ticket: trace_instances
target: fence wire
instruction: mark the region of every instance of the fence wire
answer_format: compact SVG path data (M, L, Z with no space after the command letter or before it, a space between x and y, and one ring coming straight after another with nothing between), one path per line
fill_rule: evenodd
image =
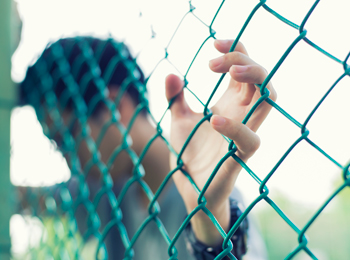
M31 84L27 84L25 90L31 103L34 107L47 135L56 140L58 135L62 140L61 151L69 161L72 177L75 181L76 191L72 193L72 181L59 184L54 188L47 187L40 190L32 189L25 189L26 205L22 201L22 208L30 208L30 213L45 222L45 217L52 216L53 233L50 238L52 245L43 245L40 251L32 249L30 253L33 260L44 256L48 259L81 259L81 251L90 236L94 236L98 241L95 259L108 259L105 240L112 227L116 227L125 248L125 259L133 259L134 255L133 248L146 226L155 223L168 247L169 259L177 259L176 242L186 226L198 211L203 210L215 225L219 226L213 215L207 210L205 196L206 189L200 190L189 175L183 170L182 153L177 154L163 133L161 123L172 103L172 101L158 122L153 115L148 106L147 84L157 69L158 64L143 82L139 80L141 76L136 67L138 57L130 59L123 44L110 40L118 54L110 61L103 75L99 73L98 62L106 46L93 47L99 51L91 52L93 42L78 39L70 48L78 48L82 51L70 68L68 60L70 56L57 42L49 46L53 51L39 59L36 66L32 67L37 76L31 79ZM242 123L246 124L260 103L265 102L300 129L300 135L272 168L263 180L246 164L234 154L232 156L259 186L259 196L250 204L227 234L223 230L219 230L224 239L222 253L214 259L222 259L227 256L231 259L237 259L230 252L232 248L230 240L239 226L255 206L263 201L268 203L295 233L298 242L295 247L284 259L291 259L302 250L313 259L318 259L308 245L306 234L312 224L338 193L350 185L349 173L348 169L350 164L343 165L338 162L309 138L308 124L315 113L342 79L350 75L350 68L347 63L350 56L350 52L344 59L338 58L320 47L306 36L308 20L321 1L315 1L300 24L294 23L269 7L266 1L259 1L251 12L237 35L231 35L234 40L230 51L234 51L238 42L254 17L257 11L264 11L275 17L286 26L293 28L299 33L275 65L262 84L258 85L261 95L255 106L247 113ZM307 222L304 226L298 227L279 207L269 196L268 184L276 171L291 152L302 141L306 142L339 168L342 173L343 182ZM304 122L299 122L269 97L270 93L266 87L287 57L301 41L343 66L344 71L313 108ZM203 118L191 133L182 150L185 151L189 140L196 134L196 129L211 118L210 103L225 76L223 73L207 100L200 100L192 90L187 78L193 64L205 43L211 38L215 39L215 31L213 25L226 1L222 1L211 21L208 25L196 15L194 6L190 0L187 10L164 50L165 56L158 62L167 61L181 74L185 84L184 88L190 92L203 105ZM198 194L198 206L186 217L174 236L171 238L158 215L161 209L157 201L173 174L182 170ZM203 41L184 74L169 60L168 50L183 21L188 16L198 19L208 30L208 35ZM153 193L143 178L145 173L141 163L155 139L162 139L169 148L170 152L177 157L177 166L167 174L157 192ZM149 199L148 215L132 238L123 223L123 213L120 206L131 186L136 183L141 187ZM130 132L136 119L144 109L157 127L154 136L148 142L140 156L132 150ZM123 186L120 193L116 195L113 191L113 182L110 172L111 165L121 153L126 153L134 164L133 173ZM117 108L131 84L139 93L139 104L128 126L124 126L119 120L120 116ZM106 163L102 161L99 151L99 147L107 131L112 125L118 128L122 136L122 142L114 151ZM111 111L111 119L105 124L96 140L90 135L91 130L87 120L102 103ZM108 101L105 90L115 67L122 63L127 69L127 77L120 85L120 91L114 101ZM92 167L99 169L101 181L100 188L91 199L87 178ZM98 207L100 201L106 195L113 213L108 224L102 227ZM79 207L83 207L87 215L87 228L80 238L79 231L75 214ZM86 144L92 156L84 166L80 163L77 152L82 142ZM84 101L84 94L89 88L92 83L99 94L91 98L88 104ZM74 110L76 118L65 122L62 115L67 107ZM54 91L61 80L68 88L58 95ZM212 173L204 187L209 186L218 169ZM78 124L79 136L72 136L72 130ZM235 144L228 139L228 150L235 150ZM82 65L88 69L84 75L78 75ZM47 125L48 118L52 121L52 125ZM80 77L79 85L76 81Z

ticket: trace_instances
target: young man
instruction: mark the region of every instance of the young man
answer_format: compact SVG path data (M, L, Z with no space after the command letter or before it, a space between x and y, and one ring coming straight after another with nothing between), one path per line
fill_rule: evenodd
M189 174L201 191L220 159L228 152L228 144L222 135L232 139L237 147L236 155L245 163L259 147L259 138L255 133L272 108L264 102L258 107L246 125L240 123L260 96L260 90L253 84L261 84L267 75L265 70L249 58L243 45L239 43L234 52L228 53L233 41L215 41L215 48L225 54L209 63L211 70L217 73L229 73L231 80L225 93L211 109L213 116L199 127L179 159L172 153L152 122L147 116L148 106L144 77L125 45L112 39L102 40L89 37L78 37L59 40L48 47L35 64L28 69L26 77L21 85L22 99L33 106L49 137L56 141L74 174L70 186L73 197L81 194L83 189L73 182L74 178L85 180L90 196L83 201L76 202L76 220L82 235L89 233L98 238L103 231L108 235L103 241L107 247L109 259L168 259L170 255L177 254L177 259L191 259L190 253L197 259L214 259L222 250L222 237L206 214L200 210L192 218L184 233L175 244L178 252L168 252L168 246L159 226L159 219L172 240L184 220L198 204L198 194L185 175ZM206 207L215 217L225 232L229 231L241 213L237 205L242 199L234 187L241 165L229 156L223 163L205 193ZM172 115L170 143L178 155L192 130L203 117L202 113L194 113L186 103L183 93L183 82L176 75L168 75L165 83L166 93ZM135 241L131 239L152 212L146 211L150 201L143 185L143 179L154 195L170 171L179 169L172 175L176 188L170 179L159 197L160 212L157 221L150 221ZM246 249L247 222L244 221L232 238L234 255L240 260ZM96 212L99 220L96 228L92 228L91 214ZM276 92L269 83L270 98L276 100ZM252 251L258 251L259 243L252 243ZM129 238L122 235L124 227ZM187 251L183 238L187 236ZM132 241L131 247L127 239Z

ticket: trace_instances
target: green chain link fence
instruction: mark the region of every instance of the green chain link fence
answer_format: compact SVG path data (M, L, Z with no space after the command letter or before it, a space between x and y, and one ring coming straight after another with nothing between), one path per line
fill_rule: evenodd
M44 129L47 135L52 138L58 134L62 137L62 153L70 159L71 174L79 180L77 194L72 194L68 183L60 183L55 189L47 188L47 192L27 189L25 202L31 209L31 214L46 222L45 217L50 216L52 221L51 244L44 242L40 250L33 248L30 253L33 260L44 256L48 259L80 259L83 245L92 234L98 241L96 259L107 257L104 241L112 226L117 226L125 249L125 259L133 259L133 247L144 228L152 222L156 224L168 247L169 259L177 259L177 252L175 244L186 226L197 212L203 210L217 227L224 239L222 253L215 258L220 259L227 255L231 259L236 259L230 252L232 248L231 238L239 226L255 206L263 201L268 203L295 233L298 242L295 248L284 258L291 259L302 250L313 259L318 259L308 245L306 234L309 228L337 194L350 185L349 173L348 169L350 164L343 165L338 162L309 138L308 123L330 93L343 78L350 75L350 69L347 63L350 53L343 59L337 58L307 38L307 23L320 1L315 1L300 24L292 22L269 7L267 1L259 1L246 20L238 35L232 35L235 41L229 51L233 51L257 11L265 11L276 17L287 26L294 28L299 33L268 75L263 83L259 85L261 96L242 122L247 123L259 104L265 102L300 129L300 135L277 162L263 180L246 164L235 155L236 148L234 143L228 139L228 153L218 164L203 189L199 190L189 175L183 170L181 157L188 143L201 125L213 116L208 108L212 99L224 78L225 74L221 76L207 100L200 100L192 90L187 78L193 64L205 43L210 39L215 37L214 22L224 5L223 0L209 25L195 15L195 6L189 1L188 11L180 22L178 29L186 16L192 16L201 21L208 30L208 34L189 65L187 71L182 76L185 82L184 88L194 95L203 106L203 118L193 130L179 154L175 153L167 139L163 134L161 124L163 117L157 122L149 109L146 89L147 83L157 68L146 78L145 85L141 84L135 66L138 56L132 61L124 55L123 44L113 44L121 55L115 57L104 75L99 75L96 69L99 58L105 47L99 45L94 55L90 50L91 46L84 41L78 41L77 46L83 51L69 71L67 63L68 54L63 51L59 44L53 44L51 56L39 60L35 68L38 77L34 79L31 85L36 87L25 90L30 96L30 102L36 109L38 118L44 126L48 116L54 124ZM342 173L343 182L319 208L304 226L298 227L279 207L269 196L268 183L278 168L295 147L302 141L306 142L339 168ZM270 93L266 87L296 45L302 41L343 66L344 71L314 107L304 122L299 122L280 106L269 98ZM230 156L240 163L244 170L259 186L259 196L249 205L235 224L226 235L206 206L205 193L221 164ZM198 205L186 218L174 237L170 237L158 216L160 210L157 200L174 173L180 170L185 174L198 194ZM157 192L153 194L147 183L143 180L144 173L141 161L156 138L161 138L177 158L177 167L169 172ZM132 81L141 94L140 102L130 123L126 128L119 122L118 112L112 114L111 120L105 124L96 141L90 135L90 130L87 122L95 107L101 102L112 111L116 111L122 97ZM136 182L145 192L150 202L148 208L149 215L131 238L124 226L120 206L128 190ZM158 129L139 157L131 148L130 131L136 118L145 109ZM135 166L132 176L126 181L119 195L113 193L113 183L109 171L112 163L121 152L126 152ZM116 148L106 164L100 158L98 148L107 130L111 125L116 125L123 137L122 144ZM128 77L121 85L120 91L114 102L105 100L105 84L118 63L123 63L128 69ZM94 82L100 93L92 99L88 108L81 94L77 92L75 79L83 63L87 64L89 71L84 77L81 87L87 88L90 81ZM97 206L102 196L107 196L113 211L113 219L101 230ZM101 188L92 201L89 197L89 189L86 179L91 167L97 167L101 174ZM81 131L78 137L73 137L70 130L76 122L62 122L62 104L71 105L74 109ZM89 228L79 237L75 212L79 205L84 205L87 211ZM77 153L77 148L81 142L85 142L93 156L82 170ZM61 77L69 88L58 97L54 94L53 88ZM173 36L165 49L165 55L159 62L166 60L171 63L168 57L168 48L172 42ZM49 73L54 63L57 67L55 76ZM170 102L165 115L173 102Z

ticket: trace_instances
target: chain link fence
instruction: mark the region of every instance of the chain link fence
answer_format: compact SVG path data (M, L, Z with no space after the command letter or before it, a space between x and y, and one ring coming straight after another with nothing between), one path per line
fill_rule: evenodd
M216 38L215 23L225 5L225 0L220 3L211 21L207 23L197 16L195 3L189 2L187 11L179 21L178 25L164 49L164 55L153 68L150 74L144 77L137 64L142 51L134 57L130 54L125 44L114 40L99 41L88 37L77 37L52 43L29 70L31 76L24 81L22 95L34 108L47 136L55 141L68 162L71 172L71 179L52 187L32 188L20 187L21 201L19 211L27 215L36 216L44 227L39 248L34 246L27 254L28 259L82 259L92 236L95 242L93 252L95 259L105 259L109 257L107 244L111 237L119 237L124 249L124 259L131 259L135 258L133 249L147 226L151 226L161 234L169 259L178 259L177 243L186 226L198 211L204 211L218 229L224 239L222 252L214 259L223 259L226 255L231 259L237 259L230 252L232 248L231 238L249 213L259 204L266 202L293 231L298 243L284 258L293 259L301 250L312 259L318 259L317 254L311 249L306 235L310 227L333 199L350 185L348 168L350 164L343 164L339 162L309 138L308 124L330 94L344 78L350 75L348 63L350 53L345 57L336 57L308 38L307 28L309 19L317 9L320 0L314 2L300 23L293 22L269 7L268 1L257 1L237 35L231 35L235 40L230 50L233 51L258 12L265 12L274 17L286 27L294 29L297 35L275 65L259 88L261 96L245 117L242 123L247 124L259 104L265 102L300 130L300 134L264 177L252 169L235 154L236 148L234 142L226 138L228 153L219 162L201 191L186 170L181 158L188 144L202 124L211 119L210 104L217 90L227 75L223 74L213 87L209 97L203 101L192 89L191 84L187 79L198 57L208 40ZM301 143L306 143L337 167L342 174L342 182L306 223L301 226L295 224L269 195L269 181L273 179L277 170L288 156ZM310 49L318 51L319 55L327 56L343 68L343 72L313 106L305 121L300 122L279 104L271 99L269 91L266 87L295 48L301 42L306 43ZM192 131L180 152L176 153L162 128L162 120L172 105L172 101L158 121L149 108L147 86L161 62L167 62L182 76L186 93L193 96L202 106L203 118ZM239 219L226 234L206 206L205 194L220 166L228 157L232 157L243 167L242 174L248 174L258 185L259 195L248 205ZM171 236L159 215L162 209L159 205L158 200L174 174L180 171L185 175L198 195L198 205L184 220ZM169 54L174 39L187 16L197 20L208 32L184 73L174 65ZM162 141L177 159L177 166L169 171L154 193L145 179L145 172L141 162L158 139ZM125 226L121 204L125 203L128 192L137 186L146 195L148 202L147 215L134 233L128 231ZM134 151L130 134L137 118L146 115L152 122L156 130L139 155ZM123 181L118 193L114 192L116 184L111 176L115 161L119 159L132 161L133 169L132 174ZM99 150L110 128L116 128L120 134L120 145L113 148L109 158L102 158ZM136 109L127 126L120 121L118 109L125 94L135 97ZM110 110L110 118L104 124L101 131L97 136L93 136L89 119L102 108ZM107 86L112 84L120 86L114 100L108 99ZM106 221L100 207L104 202L109 206L110 215ZM107 61L102 61L104 74L101 74L101 60L107 48L112 54ZM92 156L83 160L78 154L80 149L85 149ZM98 172L98 184L91 182L91 172ZM121 78L115 78L114 71L121 71ZM67 116L66 111L72 112L75 116ZM151 39L158 37L155 31Z

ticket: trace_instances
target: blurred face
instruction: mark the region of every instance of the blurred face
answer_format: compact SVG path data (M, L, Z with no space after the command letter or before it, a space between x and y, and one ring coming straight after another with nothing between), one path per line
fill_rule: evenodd
M96 145L100 156L101 161L106 165L112 177L121 175L127 173L131 172L132 163L128 155L125 150L121 149L122 143L122 135L116 124L111 122L111 113L108 111L103 111L102 115L98 118L92 118L89 120L89 124L91 131L91 136L94 141L97 141ZM86 140L79 148L78 153L81 159L82 163L88 162L92 158L90 150L88 148ZM91 172L93 175L100 174L100 170L96 166L92 168ZM127 125L125 123L125 128Z
M81 126L79 121L77 121L73 112L65 112L61 115L66 126L75 119L75 122L72 133L75 143L75 148L80 161L81 167L85 174L95 178L100 178L102 169L106 166L113 179L120 177L125 174L130 174L132 170L133 165L129 155L124 149L121 149L123 145L123 136L116 122L112 122L113 114L119 121L119 127L126 129L135 110L135 107L130 98L126 95L122 100L120 105L118 111L111 111L105 108L101 110L98 114L89 118L87 122L88 128L85 126ZM58 143L62 137L58 132L53 139ZM137 142L138 138L132 138L134 142L132 150L136 150ZM53 126L51 118L47 118L46 122L50 128ZM89 128L89 134L82 138L84 133ZM70 160L69 155L65 155L69 164L71 165L69 161Z

